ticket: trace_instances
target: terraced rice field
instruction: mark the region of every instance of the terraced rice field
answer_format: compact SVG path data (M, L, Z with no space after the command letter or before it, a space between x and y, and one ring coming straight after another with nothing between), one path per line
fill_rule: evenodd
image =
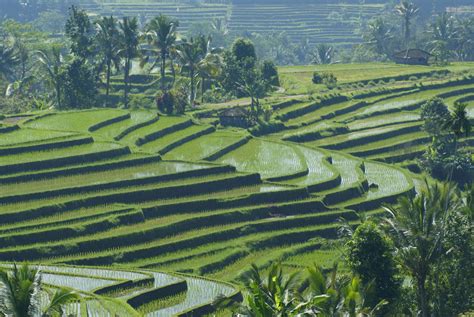
M384 163L416 159L429 141L419 119L419 107L423 101L437 95L453 103L454 99L472 95L472 79L462 81L450 80L420 89L411 87L396 93L388 89L366 98L346 94L325 105L314 106L305 98L275 112L276 117L283 115L284 130L267 136L253 137L246 131L209 126L187 116L160 116L150 111L99 109L84 111L39 113L17 123L9 123L8 118L2 123L16 128L0 129L0 261L8 263L27 260L42 266L47 284L74 287L83 294L100 294L119 303L119 316L132 316L138 311L148 316L170 316L211 309L208 304L218 295L239 296L238 286L226 282L239 283L241 275L252 261L262 268L275 261L298 265L311 264L315 259L326 265L338 255L332 250L320 250L320 239L335 240L339 217L356 222L355 211L378 214L383 203L394 203L399 195L412 194L421 181L399 165ZM86 299L68 308L75 312L109 315L98 301Z

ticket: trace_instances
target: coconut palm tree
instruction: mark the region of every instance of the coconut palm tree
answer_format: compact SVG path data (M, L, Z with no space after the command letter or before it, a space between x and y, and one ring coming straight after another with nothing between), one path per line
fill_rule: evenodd
M395 245L398 259L403 268L411 275L416 284L418 306L422 317L426 317L430 315L428 295L426 281L430 275L433 264L443 255L442 245L447 219L449 215L461 206L453 186L448 184L442 185L426 185L426 189L413 199L406 197L399 199L398 203L399 207L384 207L388 214L384 221Z
M117 25L117 20L112 16L108 17L103 17L96 22L97 33L96 38L96 43L99 49L102 59L99 69L103 69L105 66L106 74L106 93L105 106L108 106L108 102L110 90L110 80L112 68L119 69L120 65L121 57L119 53L120 49L120 37Z
M164 15L160 15L150 21L146 27L145 37L150 45L158 50L159 58L161 65L160 69L161 75L161 83L162 89L165 89L166 80L165 75L166 61L170 54L170 49L175 45L176 39L176 30L179 25L178 21L175 21ZM155 66L158 60L157 60L153 66Z
M136 17L132 18L124 17L123 19L119 24L120 38L121 42L121 46L118 53L123 58L124 62L124 82L125 86L124 93L124 101L125 107L128 107L128 96L130 89L130 73L132 66L132 61L140 56L140 51L139 47L140 43L140 36L138 24L138 20Z
M49 83L54 87L56 98L56 104L58 108L62 107L61 91L62 83L62 71L64 63L64 59L62 55L59 47L53 47L50 52L44 51L36 51L37 60L45 72L48 78Z
M388 50L388 43L393 37L392 30L390 26L386 24L382 18L378 18L368 23L368 30L365 37L367 45L373 48L376 53L382 55L387 54Z
M0 269L0 313L7 316L16 317L26 317L41 316L43 317L55 315L63 315L63 306L80 298L75 292L64 289L60 289L56 291L45 308L41 307L40 298L42 290L42 278L39 269L30 268L26 263L19 267L15 264L12 268L12 273Z
M190 80L190 95L189 99L191 104L194 102L195 96L195 82L197 74L198 63L202 60L204 53L200 44L198 40L192 38L188 41L184 41L178 46L176 51L179 61L182 66L182 72L187 73Z
M313 63L320 64L330 64L332 61L334 54L334 47L324 43L322 44L318 44L315 49L313 53Z
M17 53L14 47L5 43L1 43L0 46L0 76L7 78L12 75L13 75L15 67L20 61Z
M467 109L467 104L463 103L455 102L454 109L451 114L451 118L448 121L448 126L452 131L457 139L463 136L468 137L471 131L471 124L467 114L466 107Z
M454 42L457 37L457 32L456 28L454 24L454 18L448 14L449 13L444 12L436 18L430 26L430 30L431 40L429 44L432 48L432 51L435 55L440 57L443 61L447 61L449 57L450 52L454 52Z
M405 45L408 46L408 44L410 37L410 28L411 22L414 17L416 17L419 12L419 8L412 2L407 0L402 0L399 5L395 6L395 11L398 15L402 17L403 21L404 37L405 41Z

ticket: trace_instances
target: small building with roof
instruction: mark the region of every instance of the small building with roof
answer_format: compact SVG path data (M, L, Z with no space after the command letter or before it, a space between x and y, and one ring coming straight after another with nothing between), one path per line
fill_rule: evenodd
M408 49L398 52L396 52L393 56L394 61L398 64L419 65L429 65L429 59L432 55L430 53L420 49Z
M233 107L224 110L219 113L218 115L220 123L223 126L232 126L236 127L247 128L248 126L248 111L241 107Z

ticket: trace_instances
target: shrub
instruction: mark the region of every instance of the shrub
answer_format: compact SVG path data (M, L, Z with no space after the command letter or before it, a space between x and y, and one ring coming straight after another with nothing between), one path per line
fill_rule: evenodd
M421 107L421 112L420 117L424 122L424 128L426 132L432 135L440 135L450 118L450 113L447 107L442 99L438 98L434 98L424 103Z
M169 114L173 113L181 114L185 112L186 105L188 104L188 97L186 89L181 86L170 90L159 93L156 97L156 104L159 111L165 113Z
M129 104L130 108L134 109L141 108L148 108L146 109L152 108L153 104L153 103L152 99L144 95L138 94L134 95L130 95Z
M263 79L273 86L280 86L279 78L277 69L275 65L272 61L264 61L261 67L261 71Z
M418 77L414 76L410 76L409 79L409 81L417 81L418 79Z
M337 87L337 79L335 75L331 73L324 73L322 83L329 89L333 89Z
M315 84L321 84L323 80L323 78L321 74L317 72L315 72L313 73L312 82Z

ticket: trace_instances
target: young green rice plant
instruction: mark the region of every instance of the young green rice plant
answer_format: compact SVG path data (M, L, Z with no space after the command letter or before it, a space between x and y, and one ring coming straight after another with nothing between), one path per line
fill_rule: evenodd
M78 135L77 133L73 132L67 132L46 130L23 128L10 132L1 134L0 143L0 147L20 146L37 142L51 141Z
M268 178L294 174L307 169L306 164L296 148L285 144L256 139L252 139L246 144L227 154L217 161L234 166L240 171L253 172L258 172L264 178Z
M67 131L88 132L89 127L90 127L101 122L128 113L124 110L112 109L99 109L97 110L74 111L68 112L63 112L45 116L31 121L25 124L28 127L39 129Z

